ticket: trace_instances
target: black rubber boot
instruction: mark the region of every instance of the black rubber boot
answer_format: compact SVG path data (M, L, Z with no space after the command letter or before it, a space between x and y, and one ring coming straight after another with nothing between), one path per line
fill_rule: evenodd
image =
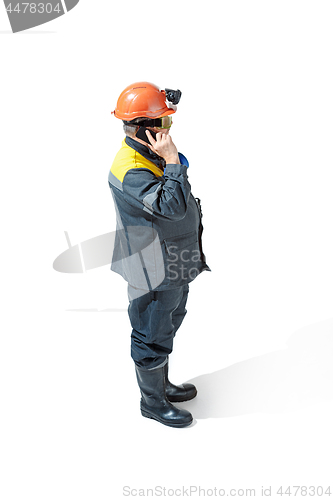
M166 386L166 393L167 399L171 402L180 402L187 401L193 399L197 395L197 391L196 387L192 384L186 383L177 386L171 383L168 378L168 361L164 366Z
M164 366L155 368L150 370L145 369L135 366L136 370L136 374L142 397L141 400L141 414L145 417L154 419L165 425L173 427L185 427L191 424L193 420L191 413L185 410L174 407L168 400L165 393L165 373Z

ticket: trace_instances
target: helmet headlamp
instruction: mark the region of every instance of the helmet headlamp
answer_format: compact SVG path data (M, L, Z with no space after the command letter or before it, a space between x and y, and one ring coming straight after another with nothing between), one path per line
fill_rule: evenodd
M165 91L166 97L168 101L175 105L176 105L179 103L181 96L182 93L181 92L178 88L178 90L167 89L166 87Z

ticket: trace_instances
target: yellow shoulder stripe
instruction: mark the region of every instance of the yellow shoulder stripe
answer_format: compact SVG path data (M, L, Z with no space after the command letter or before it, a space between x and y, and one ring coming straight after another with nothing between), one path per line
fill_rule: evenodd
M131 169L140 168L144 168L148 169L154 173L158 177L163 176L163 171L157 167L154 163L148 160L132 148L128 146L124 140L123 140L121 149L120 149L115 158L111 167L111 171L114 176L122 183L127 172Z

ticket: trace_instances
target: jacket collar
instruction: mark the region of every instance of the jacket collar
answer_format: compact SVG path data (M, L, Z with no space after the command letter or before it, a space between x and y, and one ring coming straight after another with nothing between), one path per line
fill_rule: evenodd
M137 141L128 136L126 136L125 141L127 145L136 151L149 161L153 162L156 166L162 170L164 170L166 163L164 159L151 151L147 146L145 146Z

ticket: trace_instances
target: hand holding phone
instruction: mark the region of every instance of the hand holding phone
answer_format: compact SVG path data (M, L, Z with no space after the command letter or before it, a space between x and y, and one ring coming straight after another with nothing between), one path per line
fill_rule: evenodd
M177 148L173 142L171 136L167 134L159 132L160 133L155 134L151 131L146 129L146 134L150 142L150 144L147 143L147 145L152 151L160 156L165 159L166 163L176 164L180 164ZM155 138L151 135L154 134Z

